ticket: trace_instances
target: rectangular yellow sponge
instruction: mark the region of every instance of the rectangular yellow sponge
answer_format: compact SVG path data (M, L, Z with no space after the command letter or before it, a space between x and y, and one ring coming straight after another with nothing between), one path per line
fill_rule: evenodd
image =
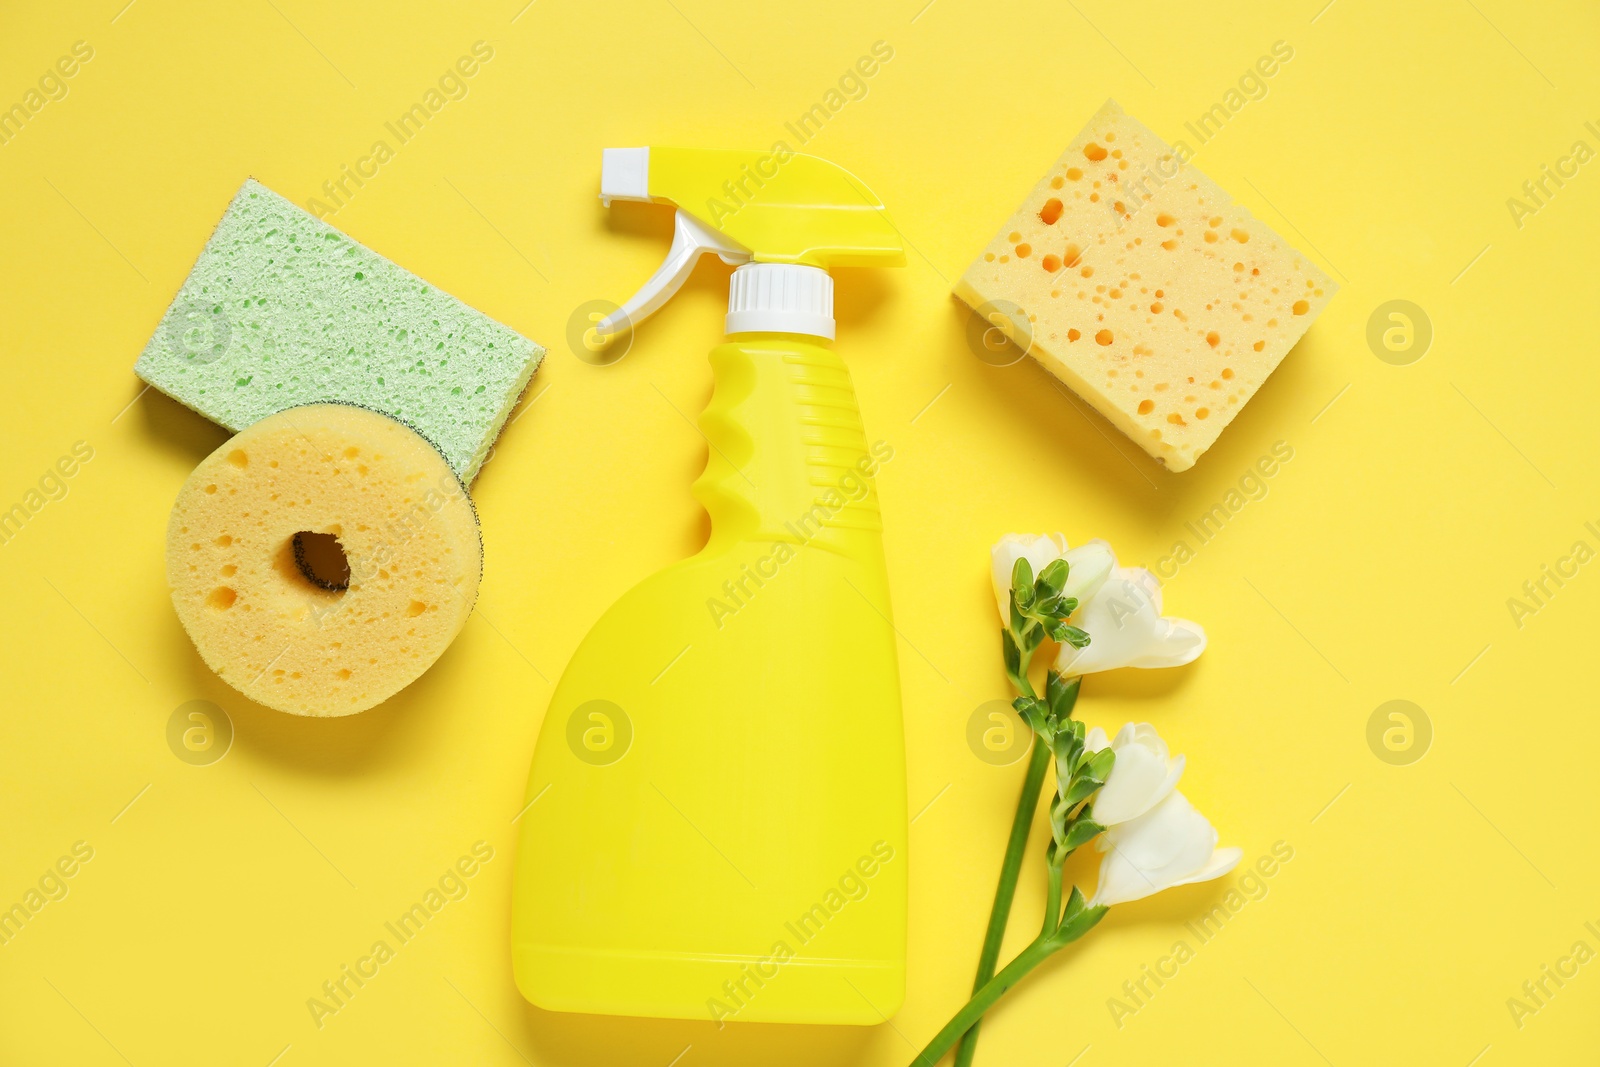
M1293 347L1338 289L1323 272L1140 123L1109 100L1086 126L955 286L954 293L984 315L1157 460L1176 472L1190 468Z
M402 420L437 447L460 478L470 484L545 351L540 346L436 288L250 179L239 190L134 367L145 382L235 432L285 408L324 401L353 403Z

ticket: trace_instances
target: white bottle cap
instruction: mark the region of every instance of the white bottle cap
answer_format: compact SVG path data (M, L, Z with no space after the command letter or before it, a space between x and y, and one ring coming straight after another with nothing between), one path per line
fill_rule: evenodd
M747 263L737 267L731 276L726 333L767 332L802 334L821 337L831 340L836 336L833 314L833 279L824 269L806 265L778 263Z

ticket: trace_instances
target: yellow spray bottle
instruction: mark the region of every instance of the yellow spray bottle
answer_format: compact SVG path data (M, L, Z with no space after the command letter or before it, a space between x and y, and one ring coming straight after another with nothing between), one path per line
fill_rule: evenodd
M711 351L715 393L699 424L711 447L694 492L711 517L711 536L701 552L642 581L601 616L574 654L552 697L537 745L520 823L513 920L515 978L525 998L549 1010L739 1021L875 1024L898 1009L904 994L907 868L904 752L899 683L873 473L894 453L864 433L848 371L831 348L833 266L903 266L904 248L881 203L852 175L829 162L779 148L770 154L652 147L605 150L601 199L663 203L676 207L675 238L666 262L629 302L597 326L603 337L630 328L670 299L704 253L733 264L725 341Z

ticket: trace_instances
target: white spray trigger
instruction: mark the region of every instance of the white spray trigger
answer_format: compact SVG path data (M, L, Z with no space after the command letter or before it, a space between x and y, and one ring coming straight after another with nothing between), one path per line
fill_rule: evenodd
M594 327L601 342L628 330L663 306L682 286L703 254L715 252L725 264L736 265L751 261L751 252L731 241L724 235L707 227L681 209L675 212L674 238L666 259L642 287L617 310L604 318Z

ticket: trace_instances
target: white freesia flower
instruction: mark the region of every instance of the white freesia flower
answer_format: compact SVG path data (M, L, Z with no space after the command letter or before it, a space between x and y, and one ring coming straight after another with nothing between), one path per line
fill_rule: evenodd
M1137 900L1167 888L1215 879L1231 871L1243 856L1239 848L1217 849L1218 834L1206 818L1196 810L1182 793L1174 790L1146 813L1111 827L1097 839L1097 848L1106 853L1100 867L1099 884L1090 906L1111 905Z
M1118 567L1114 553L1107 542L1098 539L1070 549L1063 535L1008 534L992 548L992 579L1003 624L1008 623L1011 574L1017 558L1027 558L1036 576L1057 557L1068 561L1069 575L1062 595L1079 599L1079 608L1067 621L1090 634L1090 644L1082 650L1062 644L1054 668L1067 678L1126 667L1147 668L1179 666L1197 659L1206 646L1206 634L1198 624L1185 619L1163 617L1160 586L1154 575L1145 569Z
M1068 579L1062 591L1064 596L1077 598L1081 602L1094 594L1110 575L1115 565L1115 557L1105 541L1092 541L1073 549L1062 534L1039 535L1014 533L1005 535L991 550L993 584L1003 625L1008 624L1012 573L1017 559L1027 558L1036 577L1055 559L1065 559L1069 567Z
M1108 827L1127 822L1146 813L1172 793L1183 773L1185 761L1183 756L1170 757L1167 745L1152 725L1127 723L1109 743L1104 732L1098 727L1091 728L1085 739L1085 749L1095 753L1110 746L1116 755L1109 777L1094 799L1091 816L1095 822Z
M1162 616L1161 586L1153 574L1142 568L1115 567L1093 596L1084 601L1069 621L1090 634L1092 642L1083 650L1062 644L1054 668L1064 676L1077 676L1125 667L1152 668L1181 666L1195 660L1204 650L1208 639L1201 625L1186 619Z

